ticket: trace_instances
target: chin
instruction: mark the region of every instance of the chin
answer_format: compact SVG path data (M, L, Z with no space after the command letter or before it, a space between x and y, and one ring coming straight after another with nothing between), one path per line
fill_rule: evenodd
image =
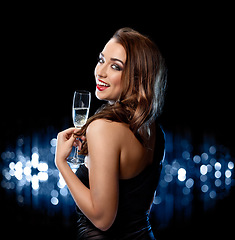
M98 91L96 89L95 95L98 100L101 100L108 101L110 100L106 100L108 99L102 94Z
M106 95L100 92L101 91L96 90L95 93L96 98L100 100L107 101L111 103L114 103L116 100L113 99L108 97L109 96L104 96Z
M96 98L100 100L106 100L102 97L102 93L101 95L100 92L97 90L96 89L95 94Z

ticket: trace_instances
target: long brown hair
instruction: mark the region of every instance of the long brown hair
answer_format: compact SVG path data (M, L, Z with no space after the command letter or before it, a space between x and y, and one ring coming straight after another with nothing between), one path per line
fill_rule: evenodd
M130 129L144 146L146 139L146 135L148 127L155 119L155 118L161 114L164 101L164 96L166 85L166 70L164 60L156 45L147 37L132 29L128 28L122 28L115 32L113 38L125 48L127 58L122 75L122 92L119 100L114 104L110 104L108 103L100 108L93 116L89 118L86 124L81 128L81 134L85 135L88 125L93 121L97 119L106 119L112 121L127 123ZM88 148L85 140L80 154L88 155Z

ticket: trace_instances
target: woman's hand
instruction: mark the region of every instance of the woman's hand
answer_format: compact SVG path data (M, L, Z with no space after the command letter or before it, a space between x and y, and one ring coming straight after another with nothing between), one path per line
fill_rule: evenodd
M58 134L56 156L56 165L67 185L76 204L86 216L95 226L105 232L113 223L117 214L119 194L119 168L120 170L119 158L121 154L122 143L126 133L121 126L120 123L110 122L102 119L98 119L90 124L86 132L87 142L89 142L89 176L90 188L86 187L75 174L67 163L66 159L69 155L73 146L78 145L78 148L81 148L81 140L86 140L84 136L81 136L81 132L79 129L71 128L64 131Z
M59 133L57 137L57 145L56 150L55 163L57 167L60 162L66 162L66 160L70 154L73 146L78 147L79 151L81 149L82 143L81 141L84 141L86 137L79 135L79 129L75 128L69 128Z

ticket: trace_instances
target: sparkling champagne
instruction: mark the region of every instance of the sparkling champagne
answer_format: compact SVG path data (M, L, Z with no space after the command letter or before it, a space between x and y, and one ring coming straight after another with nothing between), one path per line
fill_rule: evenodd
M89 112L89 108L74 108L73 111L73 118L74 126L77 128L81 128L86 122L88 118Z
M76 128L80 128L84 126L85 125L88 118L90 105L91 97L91 93L87 91L83 90L79 90L74 92L73 102L72 109L72 116L74 125ZM79 165L84 164L84 156L79 155L79 148L77 147L76 146L73 157L71 156L70 155L67 159L67 161L73 164Z

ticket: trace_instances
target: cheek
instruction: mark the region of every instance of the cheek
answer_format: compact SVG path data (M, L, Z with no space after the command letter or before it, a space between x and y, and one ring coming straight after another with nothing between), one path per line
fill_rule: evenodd
M121 88L121 74L118 74L112 78L112 84L117 88Z

